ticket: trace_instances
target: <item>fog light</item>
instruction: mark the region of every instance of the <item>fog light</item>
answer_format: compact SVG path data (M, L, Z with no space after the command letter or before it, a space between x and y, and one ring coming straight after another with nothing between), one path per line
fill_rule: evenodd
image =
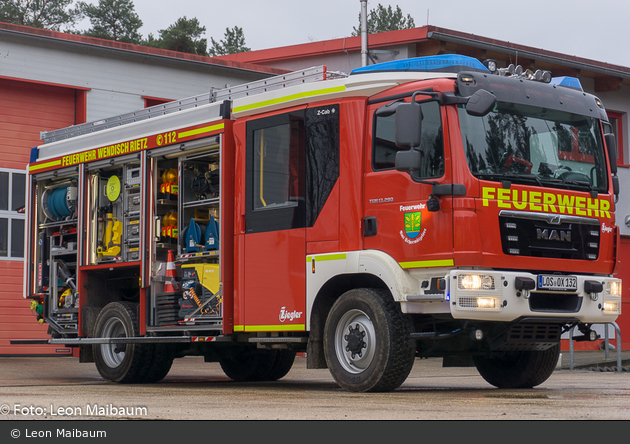
M595 331L591 330L589 334L589 340L592 342L597 340L599 336L598 335Z
M620 313L620 303L616 301L608 301L603 304L603 311L605 312L616 313Z
M483 297L481 298L477 298L477 304L478 308L482 308L487 309L496 307L496 298L489 298Z
M484 334L482 330L478 329L473 329L473 330L471 333L471 338L477 341L481 341L484 337Z

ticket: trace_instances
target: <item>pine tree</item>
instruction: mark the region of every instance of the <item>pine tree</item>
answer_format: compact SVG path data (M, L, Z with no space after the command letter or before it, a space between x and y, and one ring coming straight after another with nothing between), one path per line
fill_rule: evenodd
M147 46L200 55L207 55L207 39L199 37L206 32L205 26L201 26L197 18L188 19L184 15L166 29L159 30L160 37L157 39L151 34L142 43Z
M0 22L9 23L57 31L71 31L76 22L82 19L82 13L79 7L73 7L74 0L0 0Z
M218 43L211 37L212 46L208 50L209 55L213 56L217 56L242 52L246 52L251 50L251 48L245 46L245 40L242 28L235 26L233 29L227 28L224 35L225 39L221 39Z
M368 30L368 34L385 32L389 31L414 28L415 26L415 22L409 13L405 18L400 7L396 5L396 10L392 9L391 5L386 8L379 3L376 9L369 10L368 17L368 21L367 26ZM361 35L361 17L359 13L359 28L353 27L354 31L351 35L356 36Z
M83 35L128 43L140 44L142 40L138 30L143 24L139 17L135 12L132 0L99 0L98 6L82 2L79 3L82 11L90 20L92 26L89 30L84 32Z

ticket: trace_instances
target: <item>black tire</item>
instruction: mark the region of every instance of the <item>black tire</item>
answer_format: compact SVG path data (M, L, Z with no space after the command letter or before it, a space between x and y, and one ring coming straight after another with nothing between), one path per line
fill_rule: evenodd
M394 390L404 382L412 368L415 355L415 348L410 336L409 328L399 308L386 290L376 289L353 289L343 294L333 305L326 321L324 332L324 351L328 367L334 379L343 389L354 392L384 392Z
M172 366L175 356L175 347L171 344L154 344L152 347L152 356L145 375L142 382L149 383L157 383L166 377Z
M473 359L479 374L490 384L498 388L532 388L541 384L549 378L555 369L559 358L560 348L559 344L551 348L543 351L531 351L509 352L492 357L476 356Z
M279 350L275 350L275 357L271 368L268 373L264 378L265 381L276 381L286 376L293 366L296 355L296 351L285 349L281 349Z
M135 383L142 382L146 374L148 364L151 358L151 349L150 345L130 344L97 344L93 345L93 352L97 369L103 378L117 383ZM95 321L94 337L99 338L124 337L138 337L138 304L126 302L112 302L103 308Z
M246 348L234 348L225 350L219 360L221 368L228 377L233 380L238 382L259 381L264 381L269 374L274 364L276 356L276 350L270 350L258 349L254 347Z

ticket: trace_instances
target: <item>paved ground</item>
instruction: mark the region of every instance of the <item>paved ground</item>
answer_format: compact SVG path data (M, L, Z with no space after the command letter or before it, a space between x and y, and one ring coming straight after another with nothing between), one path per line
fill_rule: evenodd
M579 370L602 371L618 371L618 354L616 350L609 350L607 357L606 352L602 351L575 351L573 355L573 370ZM621 368L622 372L630 372L630 351L621 351L620 357L621 361ZM563 369L571 369L571 355L569 351L563 351L561 354L560 367Z

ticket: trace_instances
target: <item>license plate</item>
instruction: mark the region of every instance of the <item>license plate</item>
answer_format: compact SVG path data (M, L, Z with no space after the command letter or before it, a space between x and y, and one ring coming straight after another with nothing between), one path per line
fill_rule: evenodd
M538 289L543 290L571 291L577 291L577 278L574 276L541 275L540 275L538 277Z

